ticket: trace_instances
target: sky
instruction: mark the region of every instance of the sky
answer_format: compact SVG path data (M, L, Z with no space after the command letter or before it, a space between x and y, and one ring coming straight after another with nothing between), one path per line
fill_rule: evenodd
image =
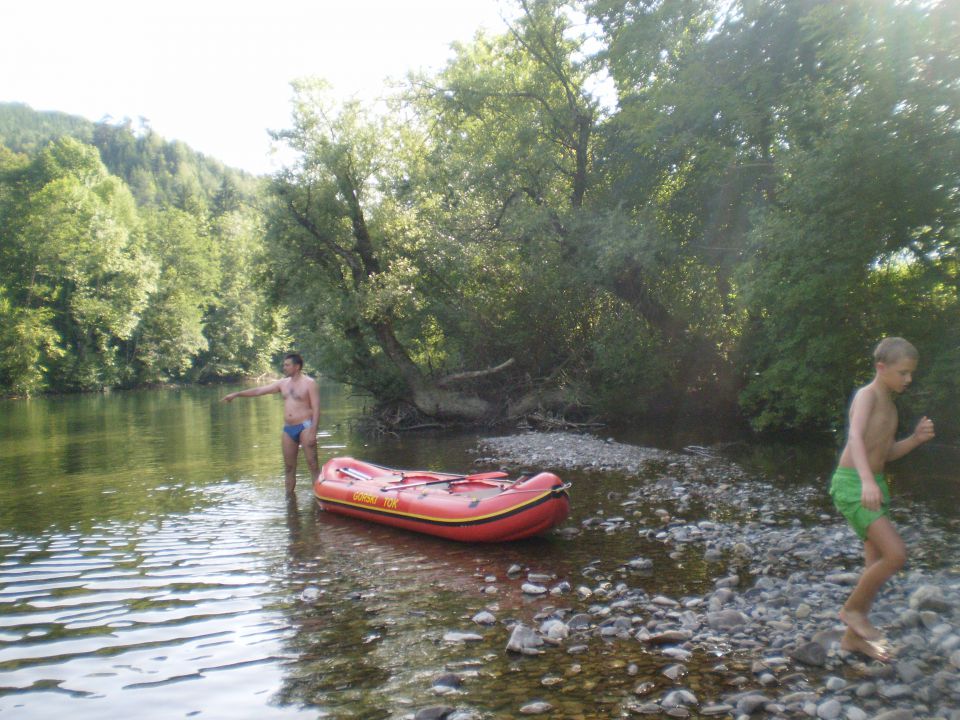
M291 80L316 75L329 81L338 97L374 100L385 92L388 78L402 79L409 70L440 69L451 55L450 43L471 40L479 28L502 33L510 6L499 0L117 0L0 0L0 102L22 102L37 110L56 110L98 121L108 116L116 120L145 118L153 130L168 140L181 140L199 152L251 173L267 173L278 169L278 156L271 156L268 131L290 127Z

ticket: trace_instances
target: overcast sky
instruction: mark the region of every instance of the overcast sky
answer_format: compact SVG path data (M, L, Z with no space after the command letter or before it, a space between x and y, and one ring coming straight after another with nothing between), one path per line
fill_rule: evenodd
M442 67L450 55L450 43L470 40L480 27L498 33L506 28L501 16L511 9L499 0L127 0L0 0L0 101L23 102L37 110L58 110L95 120L145 117L154 130L169 140L180 139L198 151L238 168L258 173L272 171L267 130L290 127L290 80L314 74L328 79L339 95L373 99L383 91L386 78L402 78L408 70Z

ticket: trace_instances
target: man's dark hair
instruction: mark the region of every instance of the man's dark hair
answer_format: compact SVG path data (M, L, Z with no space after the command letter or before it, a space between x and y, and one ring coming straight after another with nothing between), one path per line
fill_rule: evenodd
M303 359L301 355L297 353L289 353L284 356L284 359L288 359L301 368L303 367L304 363Z

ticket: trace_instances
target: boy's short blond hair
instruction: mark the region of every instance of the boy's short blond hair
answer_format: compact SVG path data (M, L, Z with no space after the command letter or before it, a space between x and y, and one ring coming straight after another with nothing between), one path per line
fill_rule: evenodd
M901 337L886 337L876 347L873 354L875 362L887 364L894 364L906 358L916 360L919 358L919 353L913 344Z

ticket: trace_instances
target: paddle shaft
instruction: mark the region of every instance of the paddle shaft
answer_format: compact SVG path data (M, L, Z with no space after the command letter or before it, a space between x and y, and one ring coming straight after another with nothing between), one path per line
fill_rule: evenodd
M460 483L478 480L500 478L508 477L508 473L500 471L493 471L491 472L479 473L461 476L451 476L448 478L432 480L420 483L406 484L402 484L398 483L393 486L388 486L381 488L381 492L428 486L438 484ZM366 480L374 480L374 477L353 468L336 468L339 472L355 479Z
M442 479L433 480L419 483L407 484L402 484L398 483L394 485L382 487L380 492L386 492L396 490L401 490L441 484L457 484L472 481L507 477L509 474L502 472L489 472L487 473L480 473L464 476Z

